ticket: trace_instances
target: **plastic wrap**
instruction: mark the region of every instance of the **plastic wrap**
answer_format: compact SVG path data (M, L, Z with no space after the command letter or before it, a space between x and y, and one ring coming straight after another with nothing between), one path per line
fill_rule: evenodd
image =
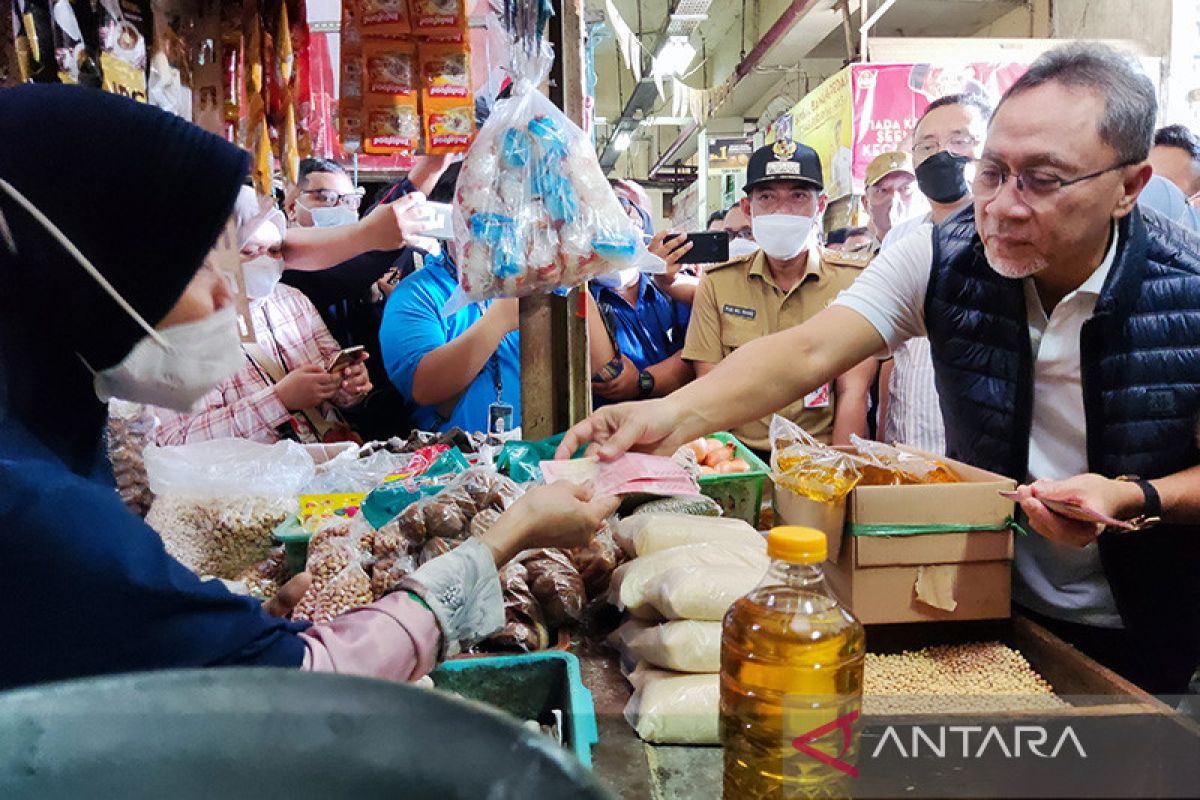
M595 276L634 266L653 272L664 272L664 263L647 252L637 228L622 209L600 167L590 138L537 90L554 63L550 45L516 31L505 49L511 53L510 72L514 82L511 99L499 101L468 151L458 183L453 212L454 233L459 244L459 292L446 304L446 314L472 302L495 297L517 297L573 286Z
M664 513L675 514L682 514L694 516L719 517L723 514L721 505L715 500L705 495L699 494L665 498L650 501L639 506L633 511L633 515L656 514Z
M750 592L764 578L765 570L741 566L685 565L671 568L653 576L645 586L646 605L664 619L675 620L721 621L733 603Z
M267 600L275 595L288 578L286 556L283 546L272 548L265 559L253 565L234 578L236 582L245 586L247 594L261 600Z
M629 557L640 557L676 547L707 542L722 543L734 546L756 547L765 550L766 544L765 538L749 524L739 519L689 516L685 514L640 514L621 519L616 528L616 541Z
M626 622L615 631L609 640L627 660L645 663L655 667L689 673L711 673L720 671L721 622L683 620L660 623L647 622L634 619Z
M609 593L609 602L637 617L655 619L659 616L650 601L649 587L653 579L671 569L684 566L725 566L738 565L765 574L770 561L764 549L742 545L737 546L709 543L676 547L633 560L619 567L614 573Z
M854 457L821 444L793 422L777 415L772 418L770 428L772 478L775 484L816 502L833 502L847 496L862 478Z
M145 517L155 497L150 489L143 453L146 447L153 442L159 422L157 416L146 406L113 399L108 405L108 419L106 433L108 454L118 492L125 504L139 516Z
M851 433L850 439L861 462L859 469L863 476L861 485L908 485L938 483L956 483L961 481L949 467L940 461L900 450L884 443L866 440Z
M607 593L613 571L624 561L624 554L616 542L610 526L607 525L597 532L587 546L566 551L582 577L589 601Z
M626 719L642 739L648 742L663 744L719 744L719 719L720 687L718 674L685 674L650 669L643 666L628 678L637 687L624 712Z
M354 608L369 604L375 600L371 571L373 559L371 552L375 533L360 520L333 519L326 522L310 542L306 570L312 578L312 584L293 611L293 619L326 622Z
M528 581L529 576L526 567L518 562L511 562L499 570L499 578L504 598L505 614L505 626L485 642L487 649L514 650L528 652L547 648L550 644L549 631L545 623L540 605L533 596Z
M147 447L144 452L149 485L156 497L145 520L160 534L169 553L198 574L233 579L246 568L264 559L271 546L271 531L296 511L299 490L313 478L313 462L302 446L293 442L265 445L238 439L224 439L172 447Z
M543 549L532 551L522 557L521 562L527 570L530 590L541 606L547 624L553 629L577 623L581 620L587 596L582 577L567 555L559 550Z

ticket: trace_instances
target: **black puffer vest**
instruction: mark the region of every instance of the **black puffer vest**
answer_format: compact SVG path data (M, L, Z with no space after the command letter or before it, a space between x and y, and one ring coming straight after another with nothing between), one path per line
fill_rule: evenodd
M1132 473L1151 480L1200 464L1196 430L1200 412L1200 240L1151 212L1134 211L1120 222L1118 253L1093 315L1082 328L1080 345L1089 470L1110 477ZM1033 362L1022 282L1001 277L987 265L970 206L933 230L933 264L925 311L950 456L1022 481L1027 477L1028 443L1032 420ZM1195 664L1200 655L1200 527L1165 526L1130 534L1103 533L1099 542L1102 562L1127 630L1160 652L1146 657L1177 658Z

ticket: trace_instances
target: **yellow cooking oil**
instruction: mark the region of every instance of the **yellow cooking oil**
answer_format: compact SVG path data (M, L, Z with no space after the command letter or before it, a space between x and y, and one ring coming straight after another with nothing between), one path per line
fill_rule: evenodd
M865 650L864 628L837 600L825 582L822 569L827 547L824 533L810 528L776 527L769 533L770 570L757 587L733 605L724 618L721 648L720 727L724 758L724 800L757 800L761 798L849 797L855 778Z

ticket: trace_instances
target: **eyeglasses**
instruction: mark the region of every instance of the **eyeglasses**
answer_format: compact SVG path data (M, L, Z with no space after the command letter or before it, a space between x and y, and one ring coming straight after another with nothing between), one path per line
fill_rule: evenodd
M921 142L913 146L913 155L916 160L922 161L936 153L945 150L959 154L970 153L979 143L979 139L972 136L957 136L948 140L945 144L931 140Z
M1138 163L1138 160L1128 160L1082 176L1066 179L1040 168L1028 168L1014 173L1007 166L991 161L977 159L975 176L972 186L972 191L975 196L986 200L996 195L1011 176L1015 177L1017 191L1023 199L1036 198L1044 199L1065 188Z
M327 189L320 189L304 190L300 194L313 196L324 206L329 207L340 205L358 211L365 193L365 189L359 188L349 193L343 194Z

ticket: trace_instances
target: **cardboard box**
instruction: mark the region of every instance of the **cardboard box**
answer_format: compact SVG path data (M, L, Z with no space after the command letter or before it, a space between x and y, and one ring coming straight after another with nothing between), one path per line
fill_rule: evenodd
M785 524L807 524L825 531L829 541L829 560L825 566L830 586L864 624L1006 618L1010 615L1013 539L1006 523L1014 509L1012 502L1000 497L999 492L1014 489L1015 481L952 460L942 459L960 476L962 483L909 486L869 486L856 488L847 498L844 525L837 525L837 511L777 487L775 494L776 513ZM898 535L854 535L855 526L954 527L969 530Z

